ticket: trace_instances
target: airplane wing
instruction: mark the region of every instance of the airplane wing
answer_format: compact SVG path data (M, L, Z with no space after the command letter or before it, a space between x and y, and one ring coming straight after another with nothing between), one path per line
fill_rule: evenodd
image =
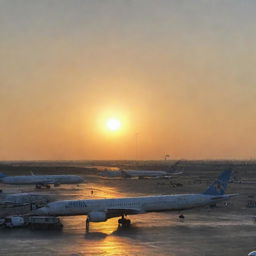
M175 175L179 175L183 174L183 171L179 171L181 172L170 173L171 176Z
M56 184L56 182L52 180L50 180L46 182L44 182L42 183L46 185L49 184Z
M40 182L37 183L39 184L46 185L50 184L54 184L57 182L53 179L49 178L46 179Z
M107 214L111 215L115 215L119 216L123 214L126 215L133 215L143 213L144 211L140 209L136 208L108 208L107 210Z

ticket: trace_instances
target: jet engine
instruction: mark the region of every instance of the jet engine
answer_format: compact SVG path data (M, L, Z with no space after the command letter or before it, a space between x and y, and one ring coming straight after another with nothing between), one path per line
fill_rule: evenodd
M107 220L107 218L106 213L101 211L102 212L97 211L99 212L90 212L88 215L89 221L92 222L103 222Z

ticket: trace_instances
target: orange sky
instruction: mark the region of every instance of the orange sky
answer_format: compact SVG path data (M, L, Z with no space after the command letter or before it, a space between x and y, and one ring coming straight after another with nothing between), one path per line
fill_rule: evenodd
M78 1L58 0L53 1L26 0L14 1L0 0L0 7L0 145L0 160L49 160L88 159L134 159L136 155L136 132L138 141L138 158L143 160L150 159L163 159L165 153L169 153L171 158L202 159L232 158L247 159L256 157L256 82L255 70L256 62L256 16L256 2L232 0L222 1L160 1L149 0L133 1ZM122 127L118 133L107 132L105 128L106 118L118 116L122 122Z

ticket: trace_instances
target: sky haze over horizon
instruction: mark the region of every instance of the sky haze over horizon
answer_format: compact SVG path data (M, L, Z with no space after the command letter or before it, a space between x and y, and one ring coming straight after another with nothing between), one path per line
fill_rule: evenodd
M102 1L70 0L0 0L0 57L0 160L24 160L115 159L163 159L165 154L169 154L171 159L245 159L256 158L256 17L256 2L252 0L185 0L139 0L108 0ZM106 129L106 121L110 118L117 118L121 123L120 129L115 132Z

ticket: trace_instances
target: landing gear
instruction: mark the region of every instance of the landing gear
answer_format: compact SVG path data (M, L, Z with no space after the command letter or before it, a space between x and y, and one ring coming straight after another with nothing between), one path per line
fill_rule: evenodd
M122 217L123 218L118 219L118 224L121 226L126 228L130 226L131 222L130 220L125 218L123 214Z
M38 189L47 188L45 189L50 189L50 185L49 184L43 185L45 184L36 184L35 188Z
M86 233L90 232L89 231L89 218L87 218L86 221Z
M179 217L180 220L184 221L185 217L183 214L180 214Z

